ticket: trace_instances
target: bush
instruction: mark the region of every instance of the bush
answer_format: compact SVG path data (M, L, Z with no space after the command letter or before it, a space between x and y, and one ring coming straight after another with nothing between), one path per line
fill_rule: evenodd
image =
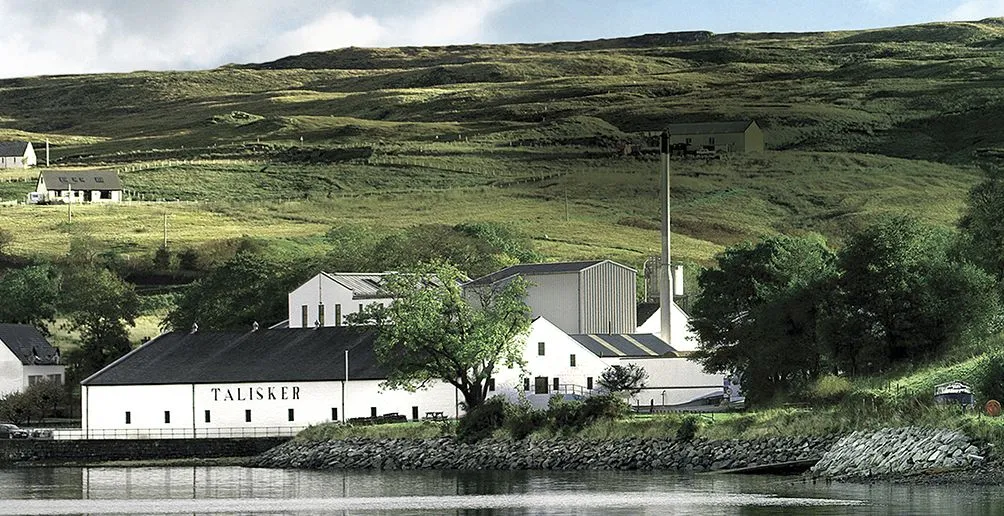
M494 431L502 428L506 418L506 409L509 404L504 398L496 396L489 399L483 404L466 413L460 420L457 427L457 439L462 442L473 443L490 436Z
M527 405L514 405L510 404L506 412L504 424L505 428L513 439L522 440L537 430L544 427L547 422L547 418L545 413L541 411L533 409Z
M688 415L681 420L681 424L677 430L676 437L679 440L692 440L695 436L700 427L700 422L696 416Z
M811 400L826 403L834 403L842 401L853 389L852 383L846 378L834 375L827 375L818 379L812 388L810 394Z

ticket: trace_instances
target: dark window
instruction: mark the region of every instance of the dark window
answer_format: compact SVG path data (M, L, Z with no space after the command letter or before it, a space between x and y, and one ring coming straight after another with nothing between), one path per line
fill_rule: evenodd
M371 417L375 418L376 416L377 418L377 408L375 407L371 407Z
M325 322L324 304L319 304L318 307L318 320L321 326L324 326Z
M364 305L361 303L359 304L358 305L358 313L362 313L364 309Z
M131 413L130 411L126 411L125 414L125 424L131 424Z
M250 422L252 421L251 416L251 411L252 410L248 409L246 410L245 411L245 420L246 422Z
M301 327L309 327L308 306L303 304L301 307Z
M529 391L530 389L530 380L529 378L525 378L523 379L524 387L524 391Z
M692 139L690 138L686 138L685 141L686 144L688 144L692 143Z
M419 418L419 407L417 406L413 406L412 409L412 419L417 421Z
M535 377L534 394L548 394L548 377Z
M538 355L540 356L544 356L545 354L545 342L538 342Z
M164 422L165 424L169 424L170 422L170 411L164 411Z
M211 421L211 415L210 410L205 410L204 413L204 418L206 423L210 423Z
M495 391L495 379L493 378L489 378L488 381L488 390L491 391Z
M587 388L588 390L592 390L593 388L593 377L587 377Z
M570 354L570 367L576 367L576 355L574 354Z
M342 324L342 315L341 304L336 304L335 307L334 321L336 326L341 326Z
M715 143L715 137L709 137L709 139L708 140L710 145L714 145Z
M557 391L560 389L559 378L555 377L554 379L553 377L553 391Z
M288 421L292 422L293 421L295 420L294 415L294 409L290 408L289 410L288 408Z
M337 421L338 419L338 409L333 407L331 410L331 420L333 421Z

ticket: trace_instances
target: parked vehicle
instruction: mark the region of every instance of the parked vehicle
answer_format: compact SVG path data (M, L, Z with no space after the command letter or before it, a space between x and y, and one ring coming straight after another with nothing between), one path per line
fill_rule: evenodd
M975 398L970 386L960 381L954 381L941 384L936 386L934 397L935 403L941 405L949 405L956 404L971 409L975 407Z
M31 435L29 436L33 439L53 439L53 430L45 428L37 428L31 430Z
M0 439L27 439L30 435L28 430L20 428L13 424L0 424Z

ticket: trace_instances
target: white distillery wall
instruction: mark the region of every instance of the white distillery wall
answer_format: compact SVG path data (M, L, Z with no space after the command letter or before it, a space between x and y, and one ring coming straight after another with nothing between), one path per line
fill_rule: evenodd
M442 412L444 416L455 417L458 413L456 401L458 397L455 387L438 381L428 388L412 392L380 389L380 380L349 380L342 407L342 381L215 384L201 384L102 386L82 386L82 413L85 432L92 436L106 431L137 432L136 437L154 436L168 432L184 435L225 435L224 429L229 429L231 434L241 434L242 430L295 428L347 418L371 416L371 407L376 407L378 415L396 412L412 420L414 407L418 407L420 419L428 412Z
M0 344L0 396L13 392L20 391L26 382L21 361L4 344Z
M623 359L618 362L623 365L634 364L645 369L649 378L645 381L646 388L631 399L632 405L677 405L687 403L706 396L723 393L724 375L705 373L699 363L680 357L673 358Z
M552 392L554 378L558 378L559 386L575 386L584 390L588 388L589 378L592 378L593 388L597 387L600 374L608 366L605 362L566 334L559 328L542 316L533 321L529 334L526 337L523 346L524 369L501 367L496 375L496 390L511 397L511 393L526 392L523 378L529 378L530 391L526 394L534 394L536 377L546 377L548 394ZM575 366L571 365L571 355L575 355ZM544 343L543 348L544 353L540 355L540 343Z
M671 329L670 346L677 351L693 351L697 349L699 345L696 334L689 328L689 317L674 301L670 316ZM644 322L637 329L637 333L653 334L657 335L661 335L661 308L659 308Z
M288 316L290 328L312 327L315 321L321 322L323 326L335 326L339 324L343 324L347 316L360 310L360 306L367 306L374 303L378 303L386 306L393 300L389 298L353 299L352 291L324 275L318 274L288 294ZM303 324L303 307L306 307L307 320L306 325ZM324 306L323 321L320 312L320 305ZM341 322L336 324L336 315L340 315Z

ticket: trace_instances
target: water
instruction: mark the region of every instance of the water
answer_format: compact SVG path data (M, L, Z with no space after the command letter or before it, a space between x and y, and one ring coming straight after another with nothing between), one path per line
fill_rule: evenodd
M1004 514L1004 494L993 488L954 486L936 487L881 484L868 485L809 483L794 477L703 475L687 476L665 473L633 472L400 472L271 470L234 467L161 467L153 468L34 468L0 469L0 514L335 514L578 515L678 514L682 515L789 514L843 515L881 514Z

